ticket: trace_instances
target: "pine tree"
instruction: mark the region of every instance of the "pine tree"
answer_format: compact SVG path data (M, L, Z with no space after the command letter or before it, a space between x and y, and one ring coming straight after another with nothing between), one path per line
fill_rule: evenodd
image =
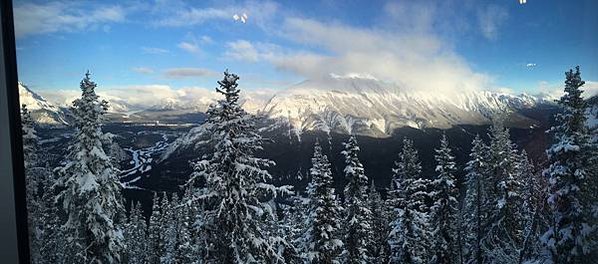
M583 188L584 190L583 200L587 202L589 209L588 218L589 225L593 227L594 233L593 238L598 236L598 124L590 124L590 118L585 122L589 130L590 143L588 149L585 154L587 158L588 166L587 170L588 175ZM588 108L587 115L592 117L594 120L598 120L598 96L594 96L586 101ZM598 242L596 238L593 242L595 247L593 251L585 258L590 259L598 259L598 250L595 249L598 247ZM589 105L593 102L593 106Z
M28 217L28 231L31 257L31 261L37 263L41 260L40 250L43 243L40 239L41 228L43 224L39 222L41 217L39 194L39 175L40 171L37 153L39 144L34 122L25 104L21 106L21 121L23 145L26 189L26 202Z
M180 204L177 192L172 194L171 202L168 205L167 215L165 220L165 224L163 232L164 244L164 252L161 258L160 263L165 264L170 264L177 263L177 253L179 245L180 226L182 218L181 211L178 207Z
M487 164L487 147L477 134L472 143L472 147L469 160L465 169L466 173L466 186L467 186L463 212L464 216L466 229L464 233L469 235L465 237L465 248L467 249L465 256L466 263L483 263L485 258L482 248L482 242L486 234L488 212L487 193L488 182L487 175L488 171Z
M484 240L483 247L487 255L488 261L495 263L513 263L518 261L519 253L523 239L523 223L522 206L523 202L521 194L522 180L519 176L517 165L517 160L519 156L516 147L510 139L509 130L503 126L501 119L495 121L490 130L490 141L488 161L488 182L490 186L487 193L487 198L490 202L488 224L488 233Z
M400 200L398 196L403 194L401 186L402 180L396 172L398 172L398 162L395 160L395 168L392 169L393 175L391 179L390 184L386 191L386 200L384 200L384 210L383 210L386 233L385 234L385 242L381 250L379 258L383 258L383 263L391 263L391 256L394 252L396 257L397 250L395 245L399 242L400 228L398 220L399 220L399 213L402 211L398 208ZM394 244L395 250L391 249ZM394 233L392 233L393 229L396 229ZM399 153L399 158L402 156Z
M147 247L148 244L146 231L147 229L145 218L143 217L140 203L135 203L131 205L131 209L129 219L125 229L125 237L127 252L127 263L132 264L140 264L147 263L147 256L148 252Z
M31 261L34 263L63 263L64 256L63 255L63 235L60 231L61 223L58 207L55 201L56 196L54 186L55 180L49 165L47 162L45 168L42 173L38 175L42 186L42 193L38 204L39 206L40 218L37 220L40 224L40 235L36 238L40 243L39 256L43 256L37 261Z
M162 212L163 210L160 204L160 200L158 194L155 192L152 201L152 210L148 226L148 263L159 263L163 250L161 246L161 241L164 239L161 235Z
M342 249L343 245L342 241L338 238L340 227L339 223L340 217L340 209L334 193L333 180L329 162L327 156L322 154L322 148L317 140L314 147L314 154L312 160L312 166L310 170L311 181L308 186L307 193L307 216L304 223L304 232L300 244L300 249L302 253L302 258L308 263L318 263L327 264L334 263Z
M369 252L371 252L371 258L373 263L386 263L388 259L386 259L388 251L387 246L388 226L387 217L385 211L385 204L381 197L380 193L377 191L373 179L367 196L367 203L371 212L372 228L371 235L368 241Z
M401 152L393 170L393 181L396 185L391 203L396 210L395 217L390 225L389 242L391 253L390 262L395 263L428 263L431 259L429 248L431 241L432 233L429 226L430 213L430 209L426 203L429 197L428 191L430 187L430 181L421 177L421 165L419 161L417 150L414 149L412 141L408 139L404 139L402 152Z
M221 86L215 90L226 97L208 109L205 126L211 136L208 144L210 152L193 164L193 173L190 181L205 181L205 186L195 195L204 202L205 210L202 214L202 228L206 232L208 241L213 246L203 260L207 262L232 263L269 262L279 258L264 231L264 218L270 217L265 212L272 212L269 201L275 197L280 189L268 183L271 177L266 168L273 166L274 162L267 159L255 157L255 153L261 150L264 139L257 133L254 117L243 110L239 104L238 76L225 71L223 80L217 83Z
M309 215L310 203L309 197L306 197L309 190L309 188L303 193L297 193L289 198L289 202L292 206L285 207L283 211L283 219L289 226L289 231L288 235L290 238L297 258L295 263L305 263L302 254L308 247L303 239L306 238L306 233L309 228L311 223L307 219Z
M192 195L194 191L193 186L190 185L185 187L185 193L182 200L185 201L177 207L179 210L179 227L176 257L177 263L191 263L197 259L198 255L196 248L197 246L195 239L193 225L193 219L197 216L196 200L193 199Z
M23 143L23 148L24 162L26 173L26 192L28 211L34 211L35 203L37 199L39 186L38 179L33 173L36 167L40 166L37 153L39 144L37 133L35 129L35 125L30 113L24 103L21 109L21 120Z
M531 161L528 158L527 153L524 149L520 155L518 163L519 172L523 180L522 193L523 202L522 211L524 221L523 224L523 239L519 256L519 263L536 258L540 255L542 246L539 239L547 224L547 214L546 191L547 181L540 174L535 172Z
M305 215L300 204L294 204L296 203L300 203L300 197L293 196L289 199L290 204L284 203L279 203L280 215L272 222L270 231L277 234L273 237L277 239L272 243L277 245L278 254L284 257L284 261L274 262L279 263L297 264L302 263L296 244L301 234L301 224Z
M358 155L360 149L354 136L351 136L346 144L344 143L345 150L341 152L345 157L345 162L346 166L344 170L345 176L348 181L344 191L345 195L346 224L347 224L345 237L346 259L345 263L367 263L371 262L371 253L369 250L368 240L371 236L371 213L367 203L367 191L368 179L365 174L363 166L359 160Z
M586 118L585 113L586 109L581 88L585 83L581 78L579 67L566 73L564 94L557 102L562 109L561 113L556 115L556 125L549 130L554 136L554 143L547 150L550 166L543 173L549 180L550 192L548 198L548 202L553 212L552 225L543 236L543 240L552 255L553 263L587 263L591 261L588 256L595 248L597 242L595 233L596 227L591 223L595 221L596 214L591 212L593 200L588 198L595 194L588 193L591 174L586 170L589 153L589 138L587 129L585 125Z
M458 199L459 191L456 186L456 178L455 174L457 170L455 160L449 145L446 135L442 135L440 149L436 149L435 159L437 163L436 171L438 174L437 178L433 181L433 205L432 209L433 215L432 225L435 230L434 239L435 263L456 263L460 261L458 234Z
M159 226L160 237L159 244L160 252L159 250L160 263L162 259L166 254L167 243L169 242L169 237L172 235L168 233L171 226L171 219L174 212L168 199L167 193L163 192L160 202L161 212Z
M122 205L121 186L115 173L111 159L104 152L101 141L103 134L101 127L101 122L107 108L107 101L100 101L95 92L96 84L90 80L89 73L86 74L80 85L82 96L73 102L72 112L76 129L73 137L74 141L70 147L64 166L58 169L60 177L58 184L64 188L58 196L68 217L65 227L65 232L70 235L66 238L67 253L65 261L73 263L108 263L120 261L123 247L123 240L119 217L124 209Z
M55 263L61 261L62 257L61 242L60 243L61 235L59 231L60 225L60 221L55 203L54 184L54 176L48 163L43 164L41 157L37 154L41 151L35 126L36 126L25 104L21 108L23 143L26 184L26 193L28 216L29 238L31 263Z

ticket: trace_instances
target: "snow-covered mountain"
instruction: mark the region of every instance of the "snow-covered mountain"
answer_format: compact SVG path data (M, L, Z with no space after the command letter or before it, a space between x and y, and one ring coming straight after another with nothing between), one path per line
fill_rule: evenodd
M508 120L514 125L529 127L538 122L517 113L520 110L533 107L544 101L533 96L483 91L464 91L457 94L427 93L405 89L395 85L369 78L331 76L325 79L305 81L290 88L276 93L260 107L253 104L255 112L268 118L261 130L283 131L298 137L307 131L333 132L343 134L356 134L374 137L389 137L398 128L407 126L419 129L424 128L438 128L445 129L457 125L480 125L490 123L492 115L506 111L512 113ZM206 139L205 128L199 125L177 140L164 153L162 160L179 151L191 148L197 148L196 143Z
M18 85L19 93L19 99L21 104L26 104L28 109L31 111L32 118L39 124L46 125L64 125L68 124L69 110L62 107L59 107L49 102L44 98L38 94L34 92L25 85L19 81Z
M407 126L417 128L446 128L461 124L484 124L489 122L489 117L498 112L530 108L543 101L539 98L527 95L516 95L478 90L447 94L416 91L374 79L356 76L342 77L337 75L317 80L307 80L287 89L276 92L268 91L243 91L240 102L248 112L261 114L275 121L270 123L271 128L284 127L296 134L314 130L351 134L359 134L380 137L389 136L397 128ZM189 91L179 96L172 96L145 105L130 98L109 94L101 97L110 103L109 118L114 122L153 122L157 121L174 122L192 122L198 112L205 112L210 105L220 98L217 93L198 90L194 96L189 96ZM27 103L34 112L39 123L46 124L66 124L68 109L55 106L20 83L21 102ZM525 120L525 117L518 116L517 120ZM526 125L531 122L522 122Z
M288 122L297 133L313 130L320 130L328 132L364 134L374 136L388 136L397 128L407 126L417 128L433 127L438 128L446 128L461 124L486 124L494 113L532 107L537 104L538 99L528 95L515 96L510 94L485 91L464 91L452 94L423 92L404 89L395 85L368 78L346 77L332 76L326 79L305 81L295 86L274 95L261 111L269 117Z

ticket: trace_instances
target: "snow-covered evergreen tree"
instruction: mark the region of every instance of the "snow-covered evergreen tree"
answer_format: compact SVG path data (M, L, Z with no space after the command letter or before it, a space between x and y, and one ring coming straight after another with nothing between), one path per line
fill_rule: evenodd
M571 70L566 73L564 94L557 102L562 109L561 113L556 115L556 125L549 130L554 136L554 143L547 150L550 166L544 171L544 175L549 179L550 192L548 198L548 202L553 212L552 225L542 237L543 241L551 252L553 263L589 263L595 260L588 259L588 255L596 248L597 239L595 222L596 213L591 211L595 201L591 199L596 195L588 193L592 174L587 171L589 156L589 138L587 129L585 125L586 118L585 114L586 110L581 88L585 83L581 78L578 66L575 71Z
M57 211L54 202L55 197L53 188L54 182L52 171L47 163L42 163L42 158L38 154L41 150L34 122L25 104L23 103L21 112L24 159L26 187L26 197L28 216L28 228L31 262L34 263L55 263L61 260L59 221Z
M55 202L56 195L53 187L55 182L55 179L49 164L46 164L43 174L40 174L40 180L43 190L39 204L40 218L38 220L41 225L41 234L37 239L41 242L40 253L41 258L37 262L31 261L34 263L64 263L64 250L63 245L64 237L61 231L61 226L62 222L60 217L58 205Z
M344 189L345 199L345 222L347 225L345 228L345 263L368 263L372 261L368 243L368 239L372 236L371 213L367 203L367 194L368 178L365 174L363 166L359 160L358 155L360 150L355 137L351 136L347 142L343 144L345 148L341 153L345 158L345 166L344 170L345 176L348 181Z
M25 104L21 106L21 120L23 148L25 175L26 189L26 198L28 229L31 261L35 263L40 262L41 258L40 251L44 241L40 240L41 230L43 223L40 223L41 214L39 196L38 192L40 187L39 180L40 173L39 162L37 153L39 144L34 122Z
M177 263L191 263L199 258L196 248L197 246L193 223L198 213L196 205L197 200L191 199L194 191L193 185L188 185L185 189L185 193L182 199L185 202L177 206L179 212L178 214L179 228L176 255Z
M546 202L547 190L547 183L546 178L543 178L540 173L535 172L533 164L529 159L525 150L523 150L520 155L518 162L518 170L523 180L522 192L523 204L522 208L523 220L523 239L519 255L519 264L525 261L537 259L543 249L539 239L547 226L548 222L548 206Z
M435 169L438 175L433 182L433 195L432 218L431 225L434 230L433 249L435 252L435 263L457 263L462 261L459 258L460 254L459 241L457 240L459 236L458 221L459 206L458 201L459 191L455 184L457 180L455 174L457 170L455 160L449 145L447 137L443 134L440 144L440 148L436 150L435 158L437 165Z
M472 143L472 147L469 160L465 169L466 173L466 193L463 212L465 223L465 234L467 234L465 238L465 261L468 263L482 263L485 258L482 249L482 241L486 235L487 219L488 215L487 190L488 185L487 176L488 171L487 164L487 147L477 134Z
M70 263L112 263L121 261L121 255L123 247L123 238L120 217L124 208L122 204L121 187L114 169L111 158L106 155L101 141L103 134L101 127L101 122L107 108L107 101L100 101L95 91L96 85L90 78L87 72L80 85L82 92L81 98L75 100L71 109L74 117L75 130L72 143L64 165L57 170L60 176L57 184L63 188L58 197L61 201L68 218L64 226L67 236L64 243L67 248L66 261Z
M373 180L368 190L367 201L368 206L371 212L371 235L368 239L368 248L371 253L371 259L372 263L386 263L388 254L387 240L388 232L388 224L384 200L382 200L381 196L376 187Z
M37 155L39 143L35 125L30 113L24 103L21 108L21 122L22 130L23 148L24 162L26 173L26 194L28 211L34 211L35 204L39 186L37 177L33 173L33 169L39 166L40 162Z
M148 246L147 244L148 252L148 263L159 263L163 250L161 246L161 240L165 239L161 235L162 211L164 210L161 206L159 196L155 192L152 201L152 210L148 225Z
M147 254L149 253L147 246L148 246L147 233L147 225L145 219L142 214L142 211L140 203L136 203L131 205L131 209L128 222L125 229L125 234L127 262L129 264L143 264L148 262L148 258Z
M427 263L431 260L430 249L432 234L429 226L430 216L430 209L426 202L429 197L430 181L421 177L421 165L419 161L417 150L413 146L412 140L404 139L402 151L399 156L399 160L395 164L393 171L393 181L396 185L392 194L393 200L389 202L392 204L396 211L395 217L390 224L391 232L390 230L388 241L391 250L390 263Z
M177 257L178 249L180 242L179 238L181 222L182 218L181 211L179 207L180 203L177 192L172 194L172 197L168 205L168 209L166 211L165 225L163 230L164 248L164 252L161 258L160 263L165 264L172 264L177 263L178 255Z
M297 196L293 196L287 201L291 204L283 203L279 203L280 211L280 216L273 221L272 222L270 230L275 233L273 244L277 246L279 252L278 254L284 257L284 261L278 261L273 263L283 263L294 264L303 263L300 257L296 244L297 240L300 238L302 225L305 215L301 205L301 197Z
M193 173L190 181L204 181L206 186L198 191L194 199L200 199L205 204L201 223L211 247L205 257L205 262L232 263L269 262L278 259L277 250L269 242L264 230L264 218L271 217L268 212L273 212L269 202L280 190L267 182L272 178L266 169L274 165L274 161L256 157L255 153L261 150L264 139L257 133L254 117L243 110L239 104L238 76L225 71L223 80L217 83L221 86L215 90L225 97L207 110L207 119L204 125L209 131L211 137L208 142L209 152L198 161L193 163Z
M62 258L60 226L60 221L57 209L54 200L55 196L53 187L54 183L54 177L51 169L48 163L43 164L43 156L37 155L44 150L41 148L35 127L36 126L27 107L24 103L21 108L21 121L23 137L23 154L25 169L26 197L27 201L27 216L30 252L30 261L33 263L55 263L61 261Z
M308 263L321 263L325 264L336 263L338 255L342 252L343 244L340 238L340 207L334 193L333 180L329 162L327 156L322 154L322 148L317 140L314 147L314 154L312 160L312 166L310 170L311 181L308 186L307 193L307 213L304 224L304 230L299 247L301 251L302 258Z
M524 217L522 213L523 198L521 194L521 188L523 184L523 180L518 170L517 163L519 155L515 146L510 139L510 134L508 129L503 126L502 120L496 120L490 130L490 142L488 158L488 182L489 186L487 194L487 198L491 204L488 221L489 221L487 233L483 245L488 261L495 263L512 263L518 261L523 238L523 225Z
M175 213L168 199L167 193L163 192L160 202L161 212L159 224L159 228L160 236L159 244L160 252L159 251L160 263L162 259L166 254L166 250L171 234L169 234L172 221L171 219L173 214Z

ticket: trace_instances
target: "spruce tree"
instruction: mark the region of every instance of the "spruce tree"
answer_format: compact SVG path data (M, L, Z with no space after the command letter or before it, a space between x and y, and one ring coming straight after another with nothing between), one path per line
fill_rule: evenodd
M464 202L464 209L463 211L465 222L466 231L463 233L468 234L465 238L465 261L469 263L483 263L484 257L482 246L482 242L486 234L488 212L487 193L488 182L487 177L488 170L487 165L487 147L477 134L472 143L472 148L469 156L470 158L465 169L466 173L466 194Z
M34 174L36 169L40 164L37 153L38 152L39 142L33 119L25 104L23 104L21 110L21 121L23 144L23 149L26 183L26 194L28 211L34 212L37 200L39 184L38 181L38 177ZM33 218L28 220L34 220Z
M388 254L387 241L388 231L388 225L384 200L382 198L375 185L373 180L368 190L367 201L368 206L371 212L371 224L372 226L371 235L368 239L368 244L369 252L371 252L371 258L373 263L386 263Z
M334 263L342 249L343 244L339 236L340 227L339 223L340 217L340 209L334 193L333 180L329 162L327 156L322 154L322 148L317 140L314 147L314 153L310 170L311 181L308 186L307 193L307 216L304 223L305 228L300 243L300 247L302 258L308 263L318 263L327 264Z
M178 207L180 204L178 194L174 192L170 201L168 205L167 218L163 220L165 220L165 224L163 232L164 242L164 252L161 258L160 263L165 264L172 264L177 263L177 253L180 242L179 238L180 232L180 227L182 218L181 211Z
M101 127L101 123L108 106L106 101L100 101L95 91L96 85L90 78L89 72L79 84L82 91L82 97L75 100L71 109L74 117L75 130L72 143L68 150L65 165L57 169L60 176L58 183L63 189L58 197L62 203L68 219L64 227L66 236L65 243L67 248L66 261L72 263L112 263L121 261L123 242L120 217L124 209L122 205L121 186L115 172L111 158L106 155L101 141L103 134Z
M519 257L519 253L523 240L522 234L524 217L522 211L523 198L521 194L521 189L523 182L518 172L517 161L519 155L515 146L510 139L509 129L504 127L501 119L497 119L490 130L490 141L488 161L488 174L489 178L488 199L490 202L487 235L484 240L483 246L488 259L486 260L496 263L510 263L517 262Z
M255 117L245 112L239 104L238 76L226 71L216 91L225 97L207 110L207 119L204 125L210 134L207 154L193 164L193 172L190 181L205 182L204 188L200 189L195 197L202 200L205 209L202 215L202 227L207 235L207 241L212 245L205 257L204 262L230 263L269 262L281 258L271 244L264 230L265 218L270 217L264 213L272 211L269 201L281 190L270 184L271 176L266 169L276 164L270 160L256 157L256 153L262 150L263 139L257 132L255 125Z
M39 190L40 186L39 181L40 174L39 162L37 153L39 144L34 122L25 104L21 106L21 120L23 147L26 189L26 200L29 242L30 248L31 261L38 263L41 259L40 251L44 241L40 241L41 230L43 223L39 223L41 216L39 194Z
M439 174L433 182L433 205L432 209L433 217L431 225L434 230L434 243L433 248L435 251L435 263L455 263L460 262L459 255L458 226L458 216L459 210L458 199L459 191L456 186L456 178L455 174L457 170L455 160L449 145L447 137L443 134L440 147L436 152L435 159L437 164L436 171Z
M177 207L179 211L179 227L176 257L177 263L191 263L198 258L198 254L196 250L197 245L195 240L193 224L194 220L197 215L196 200L193 199L192 195L194 191L193 186L190 185L185 187L185 193L182 200L186 201Z
M149 253L147 249L148 244L146 231L147 229L145 218L143 217L140 203L134 203L131 205L131 209L128 222L125 229L125 235L127 259L127 264L140 264L147 263L147 253Z
M25 104L23 104L21 110L22 129L25 172L26 188L26 197L28 216L28 228L30 251L30 261L34 263L55 263L61 260L60 232L59 234L60 221L54 201L55 196L53 187L54 183L54 177L48 163L43 163L39 154L42 150L40 146L36 130L36 125L32 118L30 113Z
M369 249L368 240L371 236L371 232L372 228L371 223L371 212L367 203L367 191L368 179L365 174L363 166L359 160L358 155L360 149L354 136L351 136L347 143L343 144L345 148L341 153L345 158L345 169L344 167L345 176L348 181L344 190L345 197L346 227L345 241L346 255L346 263L367 263L371 262L371 253Z
M533 164L529 159L526 151L524 149L519 156L518 166L518 170L523 180L522 191L523 204L522 208L523 220L523 239L519 255L519 263L525 263L523 261L535 259L542 252L541 248L540 237L548 222L547 217L546 188L546 179L542 177L540 173L536 173Z
M393 180L396 185L391 203L396 210L395 217L390 224L389 243L391 252L390 263L428 263L431 259L429 248L431 244L432 233L429 226L430 216L430 209L426 202L429 198L430 181L421 177L421 165L419 161L417 150L413 146L412 140L404 139L402 151L399 156L399 160L395 164L393 171Z
M171 219L174 212L171 206L166 192L163 192L160 202L161 212L159 226L160 237L159 244L160 252L159 250L160 263L162 258L166 255L166 250L170 235L169 233L169 229L171 226Z
M400 201L398 196L403 194L401 186L402 180L397 173L398 162L395 160L395 168L392 169L393 175L391 179L390 184L386 191L386 198L384 201L384 208L383 212L386 232L385 241L380 253L380 258L382 258L384 263L390 262L394 250L396 257L396 247L393 251L391 243L395 245L398 243L399 235L400 222L396 222L399 218L399 213L402 211L398 207ZM394 233L391 231L397 227Z
M548 202L552 210L552 225L543 236L543 241L550 252L554 263L587 263L591 262L588 256L596 247L596 226L594 226L596 214L591 212L594 201L591 197L596 194L588 193L591 189L588 183L596 179L591 179L592 174L585 169L591 166L587 163L589 159L589 138L587 129L585 125L586 118L585 113L586 109L581 88L585 83L581 78L579 67L566 73L564 94L557 102L562 111L556 115L556 125L548 131L554 135L554 142L547 150L550 166L543 173L549 180L550 192L548 198Z
M36 239L39 241L40 247L39 255L41 258L36 261L31 261L35 263L62 263L64 258L63 253L63 240L64 238L60 228L62 223L59 212L58 206L55 202L56 195L54 187L55 179L49 164L47 162L46 165L39 175L39 182L42 187L42 193L38 204L40 215L38 220L41 231Z
M148 263L159 263L161 254L162 254L163 250L161 246L161 242L164 238L161 236L161 232L162 212L164 210L160 205L160 200L158 194L155 192L152 201L152 210L148 225Z
M300 203L297 196L292 196L287 202L278 204L280 213L275 220L271 222L270 232L276 233L275 237L276 239L273 244L277 245L278 254L284 257L284 261L279 261L274 263L283 263L294 264L303 263L300 257L297 245L298 240L301 234L302 220L303 222L305 216L304 212L299 207L302 206L294 203Z

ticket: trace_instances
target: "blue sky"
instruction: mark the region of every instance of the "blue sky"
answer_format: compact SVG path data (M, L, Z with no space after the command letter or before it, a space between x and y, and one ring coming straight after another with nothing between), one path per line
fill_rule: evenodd
M38 91L76 90L85 70L89 69L100 86L106 89L161 86L170 89L213 88L222 71L227 68L240 75L243 87L251 89L282 89L304 80L335 74L339 75L358 74L396 83L408 88L429 91L457 91L461 89L483 89L533 93L559 87L563 81L565 70L580 64L584 80L595 81L598 77L598 1L527 0L522 6L517 0L476 1L472 0L422 1L189 1L166 0L150 1L14 1L17 42L17 55L20 80ZM247 24L233 20L233 14L248 14Z

